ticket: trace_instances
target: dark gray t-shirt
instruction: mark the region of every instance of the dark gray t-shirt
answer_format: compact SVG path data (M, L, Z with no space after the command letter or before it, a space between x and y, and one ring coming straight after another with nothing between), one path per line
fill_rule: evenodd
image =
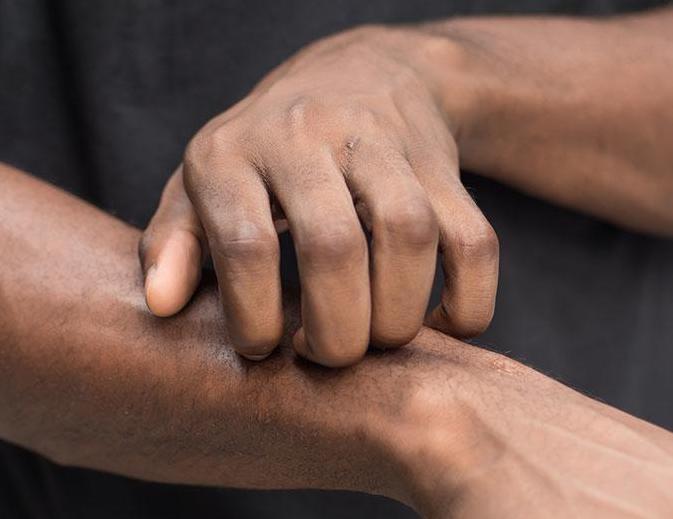
M614 0L536 1L345 0L319 1L203 0L117 0L113 2L86 0L0 0L0 159L27 170L85 198L122 219L142 227L152 214L164 183L178 162L188 138L208 119L238 100L270 69L311 40L365 22L404 22L463 14L519 12L604 13L639 9L666 2ZM603 222L548 205L467 173L464 179L499 235L501 246L501 273L496 315L488 332L477 341L521 360L589 394L663 426L673 429L673 242L626 232ZM0 442L0 517L152 517L171 518L194 517L407 517L411 512L389 501L355 494L315 492L248 492L151 484L85 470L58 467L33 454Z

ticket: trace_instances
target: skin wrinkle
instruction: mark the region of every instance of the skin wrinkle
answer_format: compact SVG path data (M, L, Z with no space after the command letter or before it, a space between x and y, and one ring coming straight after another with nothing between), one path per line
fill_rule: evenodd
M203 280L207 287L174 321L163 321L133 310L133 319L109 319L99 323L116 334L100 334L98 325L95 336L109 344L95 347L98 357L88 364L92 369L106 371L115 354L114 342L123 341L125 354L137 355L137 360L126 359L123 365L137 366L132 376L111 370L108 383L124 380L122 390L113 398L69 399L71 406L59 443L77 445L77 449L58 455L69 462L160 480L174 480L175 469L165 466L167 460L179 466L179 474L188 481L203 483L203 473L227 482L248 487L267 486L258 480L261 475L274 481L273 486L281 489L297 485L287 478L287 467L296 465L302 453L316 451L333 460L331 474L324 474L324 463L311 465L310 457L302 460L298 474L319 487L345 486L402 497L406 492L388 476L371 474L371 467L383 467L409 478L419 473L416 445L420 445L434 463L447 455L446 443L456 442L452 450L470 458L475 445L471 435L458 432L481 428L483 424L460 425L462 412L451 411L452 395L463 394L463 405L472 410L476 400L485 401L493 390L484 392L484 368L489 369L498 357L424 329L407 349L370 355L366 363L343 370L327 370L295 358L286 345L261 365L241 360L227 347L225 325L210 275ZM139 268L131 268L120 283L113 273L132 264L133 248L103 266L112 269L107 276L113 287L134 291L138 300ZM84 405L121 409L113 423L100 422L93 429L106 446L103 450L86 434L96 422L77 408ZM38 365L45 374L58 369L56 381L77 380L68 370L76 369L77 376L92 375L74 355L66 364L67 370L58 367L63 358L57 355L53 365ZM506 379L493 381L499 394L508 388L526 387L527 383L510 375ZM301 323L296 311L286 322L286 342ZM435 417L437 426L431 430L417 425L419 413ZM129 297L106 289L91 295L123 302ZM411 444L411 455L389 458L387 453ZM372 443L374 447L358 462L363 453L351 453L355 446ZM121 465L114 446L122 442L127 465ZM104 303L104 315L115 316L116 303ZM421 491L414 496L419 508L432 508L419 502L427 499ZM69 313L94 309L90 301L81 311L76 302ZM86 283L89 262L83 262L81 282ZM291 312L297 306L290 295L284 306ZM372 442L372 429L387 439ZM517 373L528 380L530 372L522 366ZM451 503L450 499L438 496L435 503ZM446 473L445 465L427 475ZM61 325L91 321L69 319ZM94 227L100 216L88 215ZM61 232L70 237L73 231L65 226ZM370 460L373 450L383 461ZM341 399L340 403L325 401L325 397ZM236 423L240 429L224 433ZM41 447L54 453L55 445ZM465 378L466 371L479 375ZM422 462L425 471L433 464ZM120 238L102 243L120 243ZM539 407L531 406L531 412L539 412ZM42 390L38 383L31 392ZM148 337L162 337L154 343ZM131 399L126 391L137 392ZM326 405L331 413L319 410ZM500 370L509 374L518 370ZM360 413L362 420L352 420Z
M572 516L580 516L577 506L575 504L578 500L576 495L586 494L591 499L601 500L609 506L607 511L619 510L632 512L634 517L647 517L642 512L640 507L630 505L628 502L621 500L614 494L608 494L594 487L588 488L582 483L571 478L567 478L562 474L552 474L548 469L548 463L544 460L537 461L533 458L529 456L521 449L516 449L515 456L519 459L521 464L530 468L541 478L547 482L547 488L560 495L562 500L571 504ZM566 488L569 484L573 490Z
M373 173L366 162L354 181L353 161L363 153L342 147L349 142L389 143L390 153L405 156L410 129L425 127L428 117L437 119L435 127L444 126L439 108L403 111L403 98L420 105L433 102L420 65L429 66L423 50L431 38L436 53L437 39L417 30L368 26L326 39L304 50L269 74L253 91L243 109L238 108L233 118L226 112L207 123L190 144L186 155L185 184L200 216L226 210L229 220L255 202L228 180L224 163L217 167L213 145L225 146L219 161L229 152L251 158L274 201L268 201L272 214L279 205L286 220L275 225L277 229L289 228L299 249L299 262L323 265L320 269L301 268L306 330L301 329L293 342L299 354L306 353L311 360L333 366L357 362L367 347L365 329L369 329L375 341L396 348L406 343L420 327L430 289L427 278L435 270L428 260L431 245L438 239L434 221L429 226L423 210L397 216L373 234L374 243L390 243L395 247L373 247L375 267L366 259L344 277L341 267L343 250L355 249L355 227L367 226L368 217L376 218L372 196L394 203L394 194L375 185L359 186L368 176L384 186L388 177L384 167ZM447 322L459 336L487 326L490 313L478 312L463 323L463 315L469 316L476 310L462 307L494 298L494 293L471 300L456 292L454 306L461 309L460 317ZM243 292L223 292L223 305L242 322L259 323L252 295L246 300ZM418 190L435 189L448 181L444 170L428 174L434 178ZM179 308L185 305L185 291L173 290L176 295L166 306ZM213 257L221 257L227 243L208 240ZM421 236L423 260L396 250L412 250ZM205 233L210 237L224 231L206 217ZM240 333L233 336L240 352L251 353ZM329 214L320 232L312 227L318 214ZM414 284L422 294L412 300L403 294ZM459 182L452 183L453 194L444 185L444 192L453 197L463 189ZM414 55L406 55L402 41L414 41ZM174 276L165 275L164 283L175 283L183 274L175 269ZM267 354L277 344L270 339L259 346ZM244 266L252 260L233 249L232 253ZM195 281L182 279L181 285L196 289ZM343 233L344 239L331 245L330 237ZM477 206L464 206L461 211L478 212ZM459 168L455 165L448 171L457 178ZM435 240L426 240L425 230L435 235ZM348 298L358 301L357 307L346 304ZM386 239L391 232L400 235L393 240ZM330 306L342 309L337 314L328 310ZM272 327L278 315L264 324ZM161 225L170 228L171 223L165 219ZM403 201L402 208L409 206L412 201ZM398 327L401 317L409 321ZM420 179L409 178L410 186ZM158 214L169 210L161 205ZM484 274L491 276L497 267ZM434 149L417 145L416 149ZM336 231L342 225L349 229Z
M652 485L652 471L632 471L633 459L652 460L652 453L673 451L671 434L585 398L513 361L424 329L404 350L366 356L358 366L336 370L321 369L294 357L287 332L280 348L264 364L252 365L235 354L230 336L247 315L228 321L214 286L193 284L194 301L171 320L157 321L143 308L141 270L134 257L139 233L73 198L2 167L3 187L0 196L1 265L16 265L16 272L0 271L0 285L20 318L0 322L17 347L0 349L0 365L9 364L0 381L0 430L5 438L43 453L59 462L161 481L259 488L340 488L381 493L404 501L438 519L456 515L511 517L539 515L547 497L559 515L611 516L617 506L643 516L671 515L671 457L663 457L659 485ZM300 201L305 219L341 223L355 208L336 204L332 195L345 192L336 152L353 134L368 142L390 142L404 153L437 213L449 287L443 296L443 330L468 335L486 327L495 292L474 291L474 279L497 280L497 241L459 181L458 150L463 166L534 195L642 231L670 234L673 217L662 193L671 192L670 150L651 135L665 135L673 116L668 65L673 56L665 37L640 39L636 34L654 32L649 20L624 27L565 18L458 18L427 28L366 27L334 36L307 48L267 77L251 96L207 124L186 150L184 182L174 182L165 200L190 200L181 217L197 222L192 202L202 215L229 211L226 223L247 214L238 190L251 184L232 182L232 158L259 177L249 157L268 167L266 189ZM343 291L329 289L309 294L314 304L303 317L325 339L323 359L310 344L311 359L335 364L361 360L358 355L337 359L332 342L364 353L368 341L351 337L372 307L352 309L352 298L330 299ZM435 147L445 125L457 153L427 157ZM384 174L371 178L379 199L390 195ZM331 190L315 185L318 168L330 169ZM415 128L435 128L425 143L409 132ZM567 490L582 479L589 499ZM478 40L477 50L454 36L459 32ZM673 14L671 9L659 13L669 21L657 30L668 32ZM457 498L451 479L467 481ZM620 53L606 52L606 43L620 43ZM425 99L425 110L402 105ZM562 455L562 467L541 462ZM398 289L391 299L403 301L408 291ZM490 457L483 454L488 441L496 444ZM291 228L299 221L286 205ZM629 457L609 455L611 448L629 453ZM174 220L157 215L165 230ZM269 301L260 296L251 314ZM632 87L645 83L660 94ZM470 270L484 259L488 269ZM335 248L324 246L327 262ZM601 475L591 463L605 465Z
M609 455L622 457L627 461L641 465L644 464L651 465L651 470L661 470L662 459L671 459L670 453L658 448L656 452L652 454L652 458L643 460L642 453L635 457L624 451L623 448L617 448L604 441L598 442L590 438L586 439L576 433L580 431L573 431L552 423L542 422L531 420L532 424L547 429L553 429L555 434L562 436L572 436L574 440L580 443L588 442L590 449L602 450ZM664 470L670 470L670 467L664 467ZM625 434L629 434L629 430L625 430ZM545 435L550 436L547 430Z

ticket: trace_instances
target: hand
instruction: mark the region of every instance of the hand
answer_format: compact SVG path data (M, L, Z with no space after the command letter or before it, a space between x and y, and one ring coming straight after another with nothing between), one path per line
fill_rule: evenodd
M446 284L440 305L431 316L430 323L457 337L473 336L484 330L492 318L498 271L498 244L493 230L460 182L457 150L450 128L435 95L428 53L446 52L457 60L457 50L448 41L407 29L361 28L315 43L272 72L243 100L208 123L189 143L183 162L166 186L161 202L142 240L141 255L146 277L146 300L151 311L160 317L175 314L188 302L198 283L202 261L209 253L214 264L231 337L239 353L251 359L265 358L279 342L283 327L277 230L288 226L296 247L301 280L303 325L292 342L298 354L330 367L351 364L361 358L370 343L386 349L408 343L421 328L433 281L438 243L442 253ZM363 226L372 236L370 252Z
M334 373L300 362L284 347L266 363L253 364L233 354L225 339L227 325L210 284L204 283L189 309L176 318L158 323L144 310L135 247L140 235L133 229L73 197L0 165L0 242L0 254L0 304L0 400L0 438L37 451L61 463L163 482L251 488L301 488L346 489L386 495L410 504L430 519L454 517L614 517L620 515L670 518L673 504L673 434L592 400L516 362L426 329L415 338L411 348L370 356L356 366ZM289 328L297 327L292 301L287 305Z

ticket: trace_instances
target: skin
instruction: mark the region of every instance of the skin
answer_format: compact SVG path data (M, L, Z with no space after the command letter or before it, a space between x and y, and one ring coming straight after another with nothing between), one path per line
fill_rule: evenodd
M487 327L493 314L498 272L498 242L494 232L460 182L459 165L531 194L638 231L673 236L673 148L665 137L673 126L673 9L666 9L645 14L607 19L570 19L545 17L457 19L418 26L357 28L313 43L269 74L247 97L207 123L188 145L183 162L167 186L160 205L140 244L148 306L157 316L172 316L188 302L197 285L203 259L212 256L235 349L249 358L264 359L280 341L283 317L276 231L289 227L297 249L301 281L303 326L293 340L298 354L327 366L349 365L362 358L369 344L390 349L409 342L422 326L439 248L446 280L441 304L426 322L455 337L474 337ZM365 234L372 234L368 250Z
M257 488L338 488L383 494L407 503L427 517L670 517L673 512L673 434L585 397L519 363L424 328L405 349L369 355L359 365L329 371L300 360L292 353L291 336L298 353L329 365L347 364L361 355L364 324L347 321L354 306L368 316L370 337L389 337L400 330L373 331L376 316L396 315L397 305L377 309L376 293L416 304L422 282L406 294L387 282L405 269L403 246L416 241L417 264L430 263L422 231L432 224L407 214L403 226L372 202L355 205L374 239L369 292L362 288L364 253L347 241L341 227L301 254L303 330L292 297L282 302L273 264L278 252L240 223L287 220L296 240L310 218L299 221L282 203L297 197L296 185L310 186L299 152L283 159L284 150L321 132L285 128L287 147L274 142L276 120L250 102L238 115L257 113L278 160L298 160L278 182L285 198L266 205L236 203L262 194L257 176L238 181L246 163L220 162L246 191L221 190L231 179L198 164L217 164L223 141L198 140L164 193L162 204L142 242L149 306L169 314L191 297L202 256L213 254L219 278L229 282L219 298L211 280L205 279L187 308L168 321L150 315L143 300L143 275L134 256L139 232L70 196L5 166L0 172L0 436L64 464L92 468L157 481ZM525 18L461 20L410 28L365 28L318 43L269 79L259 96L279 95L310 69L329 73L329 56L345 66L374 54L387 56L356 70L342 69L355 85L365 86L368 69L381 64L392 67L413 53L414 73L391 71L394 85L426 83L465 165L531 193L638 230L671 234L671 149L664 137L671 126L671 11L603 21ZM487 289L472 292L475 282L493 283L493 276L466 273L493 270L493 239L477 210L463 211L455 176L450 197L446 178L412 168L414 180L436 179L436 189L423 189L433 211L449 281L443 305L430 321L449 330L471 330L460 317ZM306 94L291 110L280 104L281 118L332 128L325 106ZM326 191L337 196L320 207L307 198L313 216L324 206L345 229L345 192L326 181ZM345 142L355 165L369 142L387 142L375 132ZM271 335L282 335L281 346L265 363L250 363L233 352L266 355ZM212 235L228 224L237 227L222 242L234 247L217 252ZM328 171L325 155L315 153L311 171ZM389 201L391 181L376 185L381 204ZM388 98L418 100L389 85ZM429 163L441 145L440 141L422 149ZM479 232L452 231L479 221ZM268 283L265 294L252 286L258 277ZM240 344L252 330L258 334L247 349ZM399 287L421 275L414 269ZM337 284L330 275L348 274ZM165 279L178 270L174 284ZM358 59L342 58L347 50Z
M205 280L188 309L171 320L160 320L148 313L143 301L142 276L134 254L139 232L75 198L8 167L0 166L0 308L0 437L40 453L61 464L91 468L155 481L253 488L298 488L346 489L381 494L403 501L431 519L466 517L669 517L673 510L673 434L590 399L510 359L425 329L404 349L369 355L358 366L332 371L296 358L288 342L299 325L292 297L286 300L288 330L282 347L263 363L254 363L237 356L228 337L228 325L211 280Z

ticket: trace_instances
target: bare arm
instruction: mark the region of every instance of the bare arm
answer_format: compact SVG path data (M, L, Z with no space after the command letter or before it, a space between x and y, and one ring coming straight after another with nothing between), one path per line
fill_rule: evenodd
M673 236L673 73L673 8L637 14L610 18L502 17L457 19L427 25L428 32L445 37L452 49L434 83L448 116L455 124L462 166L521 189L529 193L633 229ZM455 66L454 43L458 42L462 64ZM463 90L456 96L456 82Z
M439 248L446 282L441 301L428 324L458 338L479 335L488 325L493 314L498 276L498 239L460 181L460 166L494 178L534 195L637 230L673 236L673 74L673 9L643 14L610 18L520 17L460 18L423 25L361 27L314 42L274 70L245 98L208 122L192 139L180 167L166 187L162 201L144 235L142 251L148 305L156 315L169 316L184 306L197 286L203 256L213 259L234 348L249 358L262 359L279 343L283 318L275 225L290 228L297 248L302 291L302 327L293 341L298 354L331 367L356 363L370 344L391 349L407 343L422 326ZM368 250L363 226L371 233L372 245Z
M0 338L0 435L62 462L163 481L240 486L285 487L355 487L372 483L372 491L384 483L372 474L372 444L360 441L365 433L365 413L356 382L334 382L333 374L305 369L290 356L279 355L261 367L239 359L229 348L227 330L212 287L204 289L188 310L171 320L161 320L148 313L142 294L141 274L136 255L138 232L77 199L12 169L0 168L0 244ZM361 373L355 377L371 381L372 374Z
M669 516L673 507L673 435L585 397L509 359L460 342L426 329L405 349L366 356L356 367L330 371L298 360L286 345L260 365L234 355L214 289L205 287L190 306L170 321L151 317L143 302L141 273L134 254L139 232L66 194L5 166L0 171L0 436L65 463L159 481L262 488L339 488L384 494L411 504L429 518L474 517L569 516L614 517L622 515Z

